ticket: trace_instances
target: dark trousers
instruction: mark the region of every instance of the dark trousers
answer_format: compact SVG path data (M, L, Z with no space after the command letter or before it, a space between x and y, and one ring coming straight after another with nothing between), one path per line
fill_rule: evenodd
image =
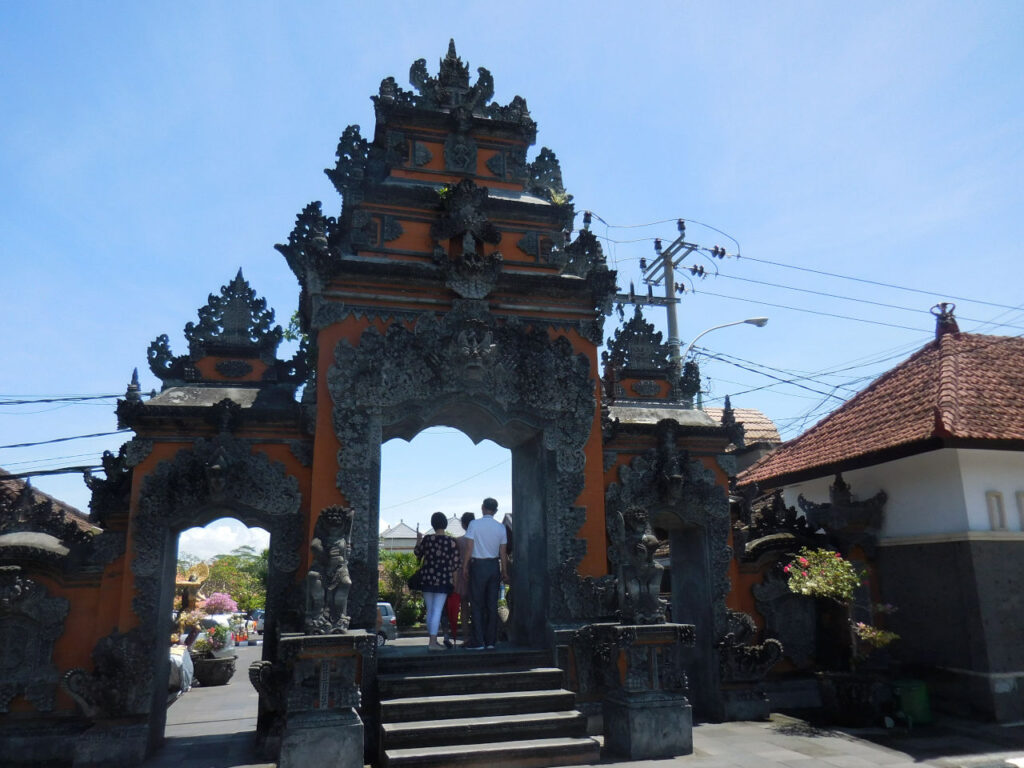
M471 559L469 572L472 606L472 629L473 645L495 645L497 641L498 618L497 605L500 582L500 561L496 558L492 560Z

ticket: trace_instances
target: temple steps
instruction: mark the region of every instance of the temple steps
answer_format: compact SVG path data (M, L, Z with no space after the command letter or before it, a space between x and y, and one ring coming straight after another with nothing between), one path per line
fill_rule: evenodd
M432 768L440 766L538 768L599 762L600 744L586 736L586 717L575 709L575 694L562 688L562 670L543 665L551 656L543 652L517 651L476 652L458 651L442 655L408 654L379 657L378 686L380 697L380 765L386 768L401 766Z

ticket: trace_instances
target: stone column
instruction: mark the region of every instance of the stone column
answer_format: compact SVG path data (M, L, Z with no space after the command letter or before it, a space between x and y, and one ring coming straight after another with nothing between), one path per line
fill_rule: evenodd
M363 723L357 712L360 702L359 680L363 656L374 653L376 638L359 629L343 634L317 635L282 635L279 647L279 659L287 674L284 698L285 717L278 762L279 768L307 768L311 765L329 765L341 768L361 768L364 764L364 742Z

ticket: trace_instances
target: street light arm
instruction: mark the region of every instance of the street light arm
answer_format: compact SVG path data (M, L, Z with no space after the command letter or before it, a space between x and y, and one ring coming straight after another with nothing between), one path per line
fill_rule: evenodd
M715 326L707 329L697 334L691 341L681 356L680 361L685 363L685 361L699 339L710 332L727 327L743 324L750 324L759 327L764 327L768 321L768 318L760 317L755 318L750 318L731 322Z

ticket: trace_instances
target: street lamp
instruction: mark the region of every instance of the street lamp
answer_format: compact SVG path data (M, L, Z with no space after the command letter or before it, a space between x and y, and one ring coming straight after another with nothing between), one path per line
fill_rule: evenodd
M709 328L701 332L694 337L680 357L680 363L684 362L698 340L703 336L713 331L727 327L742 324L750 324L759 327L763 327L768 323L768 318L764 317L756 317L722 324Z

